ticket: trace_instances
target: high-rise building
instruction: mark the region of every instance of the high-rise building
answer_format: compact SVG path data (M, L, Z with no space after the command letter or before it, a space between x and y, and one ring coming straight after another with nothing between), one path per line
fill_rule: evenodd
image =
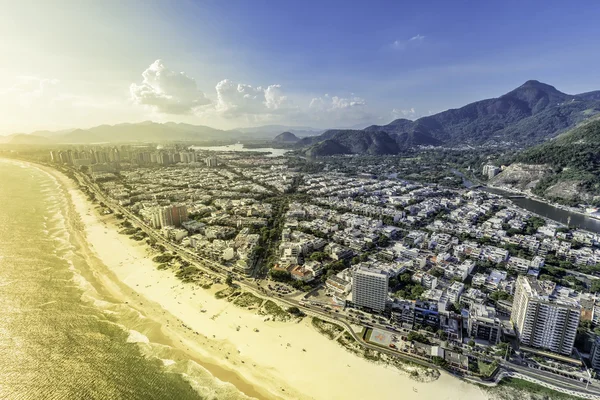
M511 315L511 321L515 328L518 338L522 345L545 349L565 355L571 354L580 319L581 307L576 293L569 289L558 287L550 281L540 281L530 276L518 276Z
M600 372L600 336L596 336L594 340L590 354L590 358L591 364L592 367L595 371Z
M355 305L378 311L384 311L386 306L388 287L388 275L386 272L364 266L359 266L353 271L352 292L352 300Z
M184 205L176 205L172 206L168 206L157 209L156 218L153 218L153 224L157 225L161 228L168 226L172 226L179 227L184 222L188 220L188 216L187 207Z
M218 158L213 156L205 159L205 162L206 166L211 167L215 167L219 165Z

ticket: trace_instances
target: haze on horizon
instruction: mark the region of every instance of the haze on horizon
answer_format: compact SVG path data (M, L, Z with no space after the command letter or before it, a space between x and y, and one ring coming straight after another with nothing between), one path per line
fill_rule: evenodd
M54 1L1 1L0 40L0 134L48 129L53 130L148 120L184 122L223 129L270 124L298 125L318 128L355 126L387 123L396 118L413 119L484 98L498 96L530 79L546 82L569 94L600 89L600 77L596 71L600 56L596 49L600 30L596 22L600 2L582 2L579 7L567 7L556 1L453 4L442 1L415 4L400 2L371 2L349 7L342 1L273 2L147 1Z

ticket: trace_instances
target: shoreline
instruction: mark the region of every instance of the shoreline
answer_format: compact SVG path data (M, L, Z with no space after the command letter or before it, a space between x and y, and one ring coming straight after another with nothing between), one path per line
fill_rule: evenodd
M210 289L203 289L184 283L175 277L172 270L157 270L148 253L148 245L118 233L114 215L101 216L77 186L64 174L45 166L37 166L58 179L69 195L71 207L79 215L86 240L92 253L105 265L118 282L113 284L131 292L133 297L139 297L154 306L158 318L161 312L168 317L167 324L159 318L155 321L162 324L159 330L187 355L196 360L221 381L230 382L247 394L253 393L259 398L338 398L342 399L372 397L395 398L399 392L409 399L439 399L441 393L449 393L453 396L446 399L471 399L488 398L481 389L443 373L438 381L427 383L417 382L390 366L375 364L355 355L321 335L311 327L309 317L299 322L264 322L265 317L216 298L213 293L227 286L217 285ZM171 325L171 316L176 319L177 328ZM145 307L140 307L140 313L149 312Z

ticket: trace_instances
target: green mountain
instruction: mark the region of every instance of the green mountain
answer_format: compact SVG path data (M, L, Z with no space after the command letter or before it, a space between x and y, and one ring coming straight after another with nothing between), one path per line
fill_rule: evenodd
M299 141L300 139L294 134L290 132L286 131L276 136L273 140L273 142L281 144L291 143L295 143Z
M584 202L598 203L596 196L600 195L600 118L595 118L542 144L528 149L516 155L513 161L520 168L533 166L535 168L541 167L545 168L545 172L534 181L529 183L533 193L550 199L570 203ZM506 183L506 176L510 174L511 167L494 178L493 183ZM518 182L508 182L514 185Z
M452 109L416 120L398 119L384 126L373 125L361 130L329 130L318 136L304 138L295 145L299 148L311 149L312 155L353 154L396 154L410 148L421 146L434 146L459 147L479 145L528 146L540 143L600 113L600 91L571 95L561 92L554 87L531 79L519 87L497 98L482 100L457 109ZM334 141L337 145L315 146L326 140Z
M413 121L402 119L394 121L388 125L367 127L364 131L381 131L398 134L403 133L427 134L447 146L455 146L493 144L513 144L524 146L539 143L581 122L600 111L600 91L574 95L566 94L549 85L531 79L521 86L497 98L488 99L469 104L461 108L449 110Z
M347 130L329 130L319 136L304 138L296 143L296 147L301 148L307 148L307 153L313 156L325 156L339 154L359 154L382 155L398 154L404 150L419 146L439 146L441 142L425 134L411 133L391 134L381 131ZM328 142L327 146L321 146L322 142Z

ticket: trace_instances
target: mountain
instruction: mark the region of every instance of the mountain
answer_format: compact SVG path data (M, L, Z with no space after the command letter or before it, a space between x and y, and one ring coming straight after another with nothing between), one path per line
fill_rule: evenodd
M15 134L4 137L0 137L0 143L15 145L25 145L23 144L32 145L44 145L52 142L48 139L41 136L30 134Z
M295 143L299 141L300 140L297 136L290 132L286 131L276 136L273 140L273 142L278 143L284 144Z
M497 98L478 101L457 109L451 109L431 116L423 117L414 121L403 119L396 120L387 125L381 126L374 125L366 128L365 131L380 131L397 134L408 133L426 134L448 146L480 145L484 144L511 143L518 145L529 145L541 142L571 127L595 114L600 112L600 91L586 93L578 95L570 95L559 91L553 86L533 80L529 80L519 87Z
M361 130L329 130L318 136L304 138L296 143L296 147L305 149L313 155L352 154L393 154L419 146L433 146L460 147L476 145L495 145L528 146L540 143L591 118L600 113L600 91L571 95L561 92L552 86L535 80L529 80L519 87L497 98L478 101L457 109L452 109L413 121L406 119L397 119L386 125L373 125ZM325 146L316 146L323 141L333 141L336 145L329 143Z
M375 155L398 154L401 150L395 139L395 135L390 135L384 132L366 132L359 130L330 130L319 136L311 138L305 138L296 143L296 147L309 147L306 153L312 156L325 156L339 154L364 154Z
M114 125L102 125L86 129L77 129L52 132L48 131L40 131L29 134L18 134L10 135L14 141L23 144L29 141L33 144L82 144L105 143L148 142L183 141L195 142L200 141L226 141L237 140L246 136L238 131L225 131L205 126L169 122L162 124L149 121L138 123L126 123ZM5 138L4 142L9 142Z
M596 117L540 145L535 146L520 153L515 156L512 164L492 180L492 184L499 185L505 185L531 188L533 193L546 198L567 203L576 203L580 201L590 202L594 201L594 196L600 195L600 118ZM532 175L520 176L514 174L514 170L535 170L539 173Z
M307 148L311 156L325 156L339 154L359 154L382 155L398 154L404 150L420 146L437 146L442 145L440 141L431 137L426 133L421 134L416 132L395 134L391 134L381 131L347 130L329 130L321 135L302 139L296 143L296 148ZM332 142L325 146L319 146L323 141Z

